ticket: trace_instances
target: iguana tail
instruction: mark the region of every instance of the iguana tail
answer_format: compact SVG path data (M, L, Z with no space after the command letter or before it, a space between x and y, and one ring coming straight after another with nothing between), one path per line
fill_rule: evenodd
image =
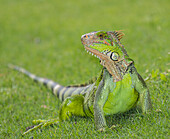
M65 87L51 80L45 78L39 77L35 75L20 67L12 65L13 64L9 64L8 67L12 69L14 69L26 75L36 82L44 85L48 88L52 90L53 94L55 95L62 101L66 98L70 96L77 95L81 95L79 94L83 95L87 92L89 92L92 88L94 84L90 84L85 86L67 86Z

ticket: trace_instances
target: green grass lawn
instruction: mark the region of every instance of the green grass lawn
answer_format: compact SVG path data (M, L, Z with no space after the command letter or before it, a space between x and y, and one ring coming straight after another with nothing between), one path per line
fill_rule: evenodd
M83 1L71 0L66 1L52 0L48 1L42 0L1 0L0 3L0 138L22 138L21 134L25 131L26 127L31 126L34 119L48 119L57 117L60 102L48 89L35 83L25 76L8 68L6 64L11 63L20 66L39 76L46 77L64 85L83 83L87 81L92 77L96 76L101 69L98 59L86 53L81 43L80 39L81 35L92 31L103 30L124 30L125 36L122 41L128 53L134 61L139 73L145 78L152 77L146 82L150 90L153 109L150 114L144 115L137 112L131 111L124 114L118 114L113 116L107 117L107 122L109 126L116 125L115 130L110 130L105 133L98 133L95 129L94 121L90 119L75 117L70 121L61 123L53 127L48 127L41 130L37 130L25 136L24 138L112 138L167 138L170 136L168 123L169 117L169 82L170 62L170 51L169 47L170 43L169 35L170 25L170 19L169 0L144 0L140 1L132 0L123 0L119 1L107 0L89 0Z

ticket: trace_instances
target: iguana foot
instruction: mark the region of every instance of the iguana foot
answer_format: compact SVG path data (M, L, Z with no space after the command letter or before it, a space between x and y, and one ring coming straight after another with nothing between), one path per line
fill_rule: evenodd
M97 131L101 132L105 132L106 131L105 128L101 128Z
M48 120L33 120L33 124L38 124L27 128L26 131L22 134L23 136L32 131L36 129L41 128L52 125L56 124L60 121L57 119L52 119Z
M113 125L109 128L112 130L116 128L116 125Z

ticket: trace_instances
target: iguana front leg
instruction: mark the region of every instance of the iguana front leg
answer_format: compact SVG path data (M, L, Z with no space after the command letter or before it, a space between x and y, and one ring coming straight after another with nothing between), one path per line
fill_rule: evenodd
M94 113L94 119L97 130L103 132L101 131L105 131L105 130L106 125L107 127L105 118L104 114L103 107L105 103L106 102L108 97L109 91L108 87L104 87L104 80L102 79L99 85L95 95L94 102L94 107L93 105Z
M137 77L136 81L135 88L138 92L139 94L139 100L137 105L141 108L143 113L148 113L149 109L150 111L152 107L150 96L150 94L145 82L144 81L142 77L137 73Z

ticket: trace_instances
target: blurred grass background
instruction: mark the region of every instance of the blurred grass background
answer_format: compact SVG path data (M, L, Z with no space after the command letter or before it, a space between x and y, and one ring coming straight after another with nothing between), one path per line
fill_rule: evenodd
M48 119L57 117L59 105L58 99L53 96L50 91L45 88L40 86L16 71L7 68L7 64L10 63L23 67L32 72L40 76L49 78L64 85L83 83L92 77L97 75L101 68L98 59L87 54L82 45L80 39L81 35L92 31L103 30L124 30L125 37L121 40L131 58L135 60L135 63L139 73L145 78L156 73L156 76L147 82L151 93L151 97L153 104L153 112L147 116L137 113L129 113L108 117L108 121L110 125L114 124L118 126L115 130L104 133L99 133L95 131L94 122L89 119L83 118L75 118L74 120L59 124L53 128L47 128L41 132L38 130L27 135L26 138L34 137L35 138L111 138L115 137L120 138L165 138L169 137L168 129L169 107L169 87L168 89L169 81L168 75L169 70L170 52L169 47L170 41L169 37L170 19L169 0L144 0L140 1L136 0L122 0L118 1L108 0L88 0L84 1L70 0L61 1L57 0L51 0L47 1L43 0L0 0L0 138L20 138L26 127L30 126L33 119ZM160 78L160 73L166 75L164 79Z

